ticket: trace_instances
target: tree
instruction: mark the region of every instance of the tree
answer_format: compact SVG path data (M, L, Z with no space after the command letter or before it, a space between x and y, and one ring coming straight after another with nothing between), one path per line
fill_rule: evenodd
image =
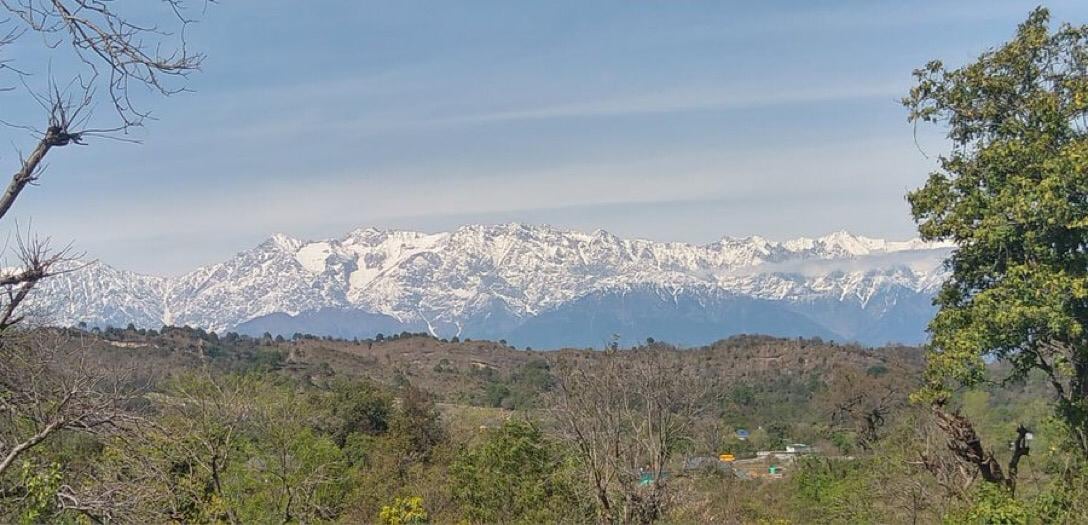
M427 502L429 511L437 513L449 508L450 500L447 471L452 450L449 446L449 436L433 398L429 393L406 384L399 393L394 409L388 420L388 430L375 435L361 432L350 434L344 448L345 454L352 460L354 492L348 497L349 505L342 518L349 522L372 522L387 507L394 510L400 505L389 505L390 501L407 496L416 496Z
M429 516L423 506L422 498L417 496L415 497L395 498L392 504L381 507L379 518L382 524L387 525L412 525L428 523Z
M589 362L565 356L557 365L557 385L550 404L560 437L570 446L583 472L583 478L592 488L599 519L604 522L647 523L656 520L663 514L669 503L668 464L676 453L691 442L695 422L702 413L714 404L710 382L689 367L684 367L679 353L666 350L640 350L622 351L610 349L598 354Z
M247 432L249 439L246 448L248 458L245 464L236 463L230 472L226 484L230 499L237 507L239 520L244 523L278 521L282 523L326 521L337 517L347 491L347 464L341 451L329 437L318 434L313 430L311 409L304 396L297 394L292 386L282 387L265 380L253 385L249 398L251 403Z
M26 188L41 181L49 155L58 148L86 144L96 137L131 141L120 134L142 124L148 114L135 103L148 91L166 96L184 89L173 81L198 69L203 56L189 52L184 37L188 19L185 0L162 0L137 8L92 0L0 0L0 93L10 100L14 86L22 85L30 96L29 105L43 112L37 121L19 122L9 114L0 115L0 124L28 136L29 153L19 152L11 180L0 194L0 218L6 217ZM0 271L0 399L6 419L0 444L0 482L6 481L4 475L18 459L57 436L72 433L100 434L121 431L138 418L128 410L140 392L109 373L90 364L86 349L63 333L41 331L29 337L12 329L24 320L23 304L40 281L72 267L66 249L53 251L47 242L19 233L15 241L19 266ZM110 498L80 498L69 485L62 485L55 494L60 507L74 510L97 522L110 516ZM16 45L48 54L50 59L35 65L13 59L9 53ZM174 32L160 20L164 13L179 26ZM99 102L111 106L114 111L94 112ZM6 497L11 494L5 484L0 490ZM53 338L48 347L39 338ZM6 100L4 108L16 106Z
M20 154L11 181L0 196L0 219L6 216L26 187L35 184L43 174L46 156L55 148L84 143L92 137L110 136L142 123L147 114L134 104L133 88L147 88L166 96L181 89L170 85L169 77L183 77L200 66L201 56L188 52L181 31L173 35L125 15L136 11L118 11L114 3L85 0L0 0L0 37L0 53L4 53L25 36L28 43L38 42L40 49L69 50L76 59L67 79L57 80L50 64L48 77L38 91L30 88L29 64L18 63L5 54L0 55L0 91L10 96L12 78L25 86L45 115L36 125L9 122L0 115L0 122L34 137L34 146L28 155ZM17 425L40 428L35 440L0 443L0 450L8 460L0 460L0 475L13 464L14 458L61 430L78 430L102 416L101 406L119 404L131 394L116 393L116 404L100 398L107 394L97 386L102 382L80 367L76 378L50 365L63 347L51 349L12 335L10 328L24 320L20 307L38 282L64 269L68 250L52 251L48 242L18 235L16 245L19 268L0 270L0 346L6 366L0 369L0 394L9 414L19 414ZM184 16L185 1L162 0L160 4L183 28L192 21ZM18 377L19 361L13 354L19 352L36 353L25 357L26 365L57 377ZM102 97L113 106L112 123L96 124L111 117L96 117L91 109ZM96 398L88 403L71 401L77 394ZM71 388L72 381L90 388ZM55 406L55 413L41 409ZM85 416L74 412L86 408Z
M976 464L986 480L1013 485L1015 473L994 468L994 457L977 442L969 421L943 408L958 386L974 387L985 380L985 359L993 357L1011 364L1010 380L1023 379L1034 370L1046 376L1057 399L1057 411L1081 457L1088 457L1088 135L1088 27L1062 26L1052 33L1048 27L1049 13L1041 7L1032 12L1011 41L964 66L950 70L937 60L914 72L917 84L903 101L913 123L934 123L945 128L952 146L923 186L907 196L923 240L954 242L956 247L947 263L952 273L935 299L939 311L929 327L932 338L927 361L926 384L915 398L932 403L943 426L953 435L962 458ZM1028 452L1025 446L1015 452L1007 470L1015 472L1017 460Z
M236 464L245 462L245 428L252 409L253 380L234 377L217 380L209 376L193 374L181 377L166 385L165 392L169 402L163 407L158 426L161 430L148 436L150 444L138 454L126 455L137 457L159 486L163 501L157 505L172 519L183 521L238 521L237 498L230 489L229 472L239 469Z
M69 337L64 330L42 330L5 334L0 343L0 508L15 507L31 487L25 484L27 479L60 476L59 467L49 462L39 463L34 453L61 435L90 435L105 440L133 431L146 420L134 409L146 388L131 368L112 368L95 360L93 352L82 343ZM125 506L124 498L115 498L106 484L88 488L64 479L49 496L58 511L70 510L97 519ZM5 476L18 467L24 470L21 481ZM30 465L42 466L42 472L26 472ZM0 521L5 520L5 512L0 512Z
M403 390L398 409L389 421L389 434L400 454L402 466L406 466L413 462L429 460L433 449L447 439L447 433L441 421L441 416L431 394L421 389L408 385Z
M333 394L329 402L334 421L330 432L335 442L342 448L352 434L376 435L383 434L388 430L393 411L393 398L373 385L365 381L351 382L340 380L333 385Z
M910 380L900 375L867 371L863 372L849 367L834 371L828 383L828 388L819 397L819 404L828 416L833 429L855 433L857 445L866 450L870 450L875 442L879 439L883 428L894 412L907 404L907 384Z
M198 69L203 57L188 50L184 37L184 28L193 21L186 16L186 2L182 0L162 0L159 4L182 28L175 32L166 31L152 21L138 19L138 13L145 15L152 11L120 8L113 3L88 0L0 0L0 33L0 74L0 92L11 92L17 83L25 86L33 102L44 114L40 122L13 122L0 115L0 122L33 138L33 147L28 154L20 153L12 178L0 197L0 218L5 217L24 190L39 181L45 169L45 160L52 150L74 144L81 145L96 137L118 138L117 134L141 125L148 114L135 104L144 88L168 96L184 89L170 81ZM8 328L22 319L15 312L38 282L60 270L68 251L51 252L47 243L30 239L19 243L20 268L0 273L0 284L6 303L0 311L0 329ZM52 61L38 66L47 77L40 79L32 76L33 66L9 58L4 52L20 40L37 43L40 51L70 51L73 59L63 63L75 64L63 71L54 71ZM113 106L112 118L96 115L93 109L100 100ZM37 89L29 87L36 82L40 83Z
M510 420L497 429L488 432L483 442L462 451L450 467L450 479L454 497L461 505L465 516L474 522L485 523L537 523L578 521L577 509L585 507L577 499L578 490L564 469L563 456L556 444L548 441L542 432L530 422Z
M99 468L124 473L138 472L142 477L117 487L118 493L149 492L143 506L125 509L126 516L150 513L144 522L211 522L252 523L329 521L337 517L348 490L347 460L331 438L316 431L314 405L292 385L279 384L267 377L193 374L174 379L157 398L160 415L142 440L114 445L126 447L106 456Z

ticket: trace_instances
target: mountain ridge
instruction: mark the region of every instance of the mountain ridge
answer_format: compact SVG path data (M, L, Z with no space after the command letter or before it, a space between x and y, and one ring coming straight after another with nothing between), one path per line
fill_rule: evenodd
M279 233L223 262L202 266L178 277L149 276L117 269L96 261L45 282L30 300L43 323L155 327L161 324L186 325L217 331L269 328L271 316L304 331L299 316L340 335L368 336L368 323L337 327L333 317L348 325L367 318L387 329L399 325L423 329L437 336L514 337L526 345L557 340L549 334L525 334L543 315L562 319L586 304L609 304L621 309L603 313L614 318L600 326L630 327L633 318L653 312L665 323L680 320L682 303L688 325L708 332L680 338L691 344L712 341L746 328L729 317L759 309L780 322L819 327L795 335L826 335L873 344L884 343L881 333L860 337L862 317L878 321L899 302L930 298L944 277L943 261L951 246L916 240L890 241L837 232L821 237L774 241L757 236L723 239L702 245L621 238L601 229L591 233L514 223L497 225L470 225L439 233L359 228L338 239L305 241ZM821 321L820 304L849 312L849 316ZM602 333L574 335L562 341L571 345L600 340ZM923 320L911 318L900 332L921 334ZM732 326L727 333L714 333L714 326ZM627 292L626 301L608 299ZM792 335L798 330L780 330L778 335ZM692 316L705 317L691 326Z

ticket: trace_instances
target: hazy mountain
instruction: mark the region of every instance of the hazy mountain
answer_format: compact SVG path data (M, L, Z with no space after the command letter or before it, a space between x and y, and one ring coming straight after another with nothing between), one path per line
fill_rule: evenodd
M379 332L428 331L443 337L504 338L515 344L546 348L569 345L597 347L617 333L627 342L652 337L684 344L700 344L738 333L762 333L787 336L815 336L868 343L919 342L933 310L929 299L945 275L941 263L950 249L917 241L892 242L839 232L820 238L774 242L759 237L727 238L704 246L619 238L601 230L590 234L541 226L512 225L466 226L451 232L431 234L405 231L357 230L340 239L310 242L279 235L228 260L175 278L141 276L94 262L47 281L33 298L33 311L51 323L157 327L163 324L199 326L210 330L369 337Z

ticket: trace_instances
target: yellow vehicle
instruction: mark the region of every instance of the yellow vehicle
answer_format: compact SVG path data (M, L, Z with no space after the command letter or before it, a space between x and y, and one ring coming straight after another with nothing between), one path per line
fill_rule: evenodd
M719 456L719 460L723 462L732 462L736 459L734 455L730 453L724 453Z

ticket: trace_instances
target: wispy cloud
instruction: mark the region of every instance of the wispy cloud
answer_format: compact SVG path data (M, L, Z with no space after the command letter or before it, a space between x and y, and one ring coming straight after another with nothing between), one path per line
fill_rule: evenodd
M915 273L928 273L938 270L952 252L952 248L947 246L935 246L930 249L882 253L846 258L793 260L780 263L771 263L755 266L732 269L726 275L736 277L770 273L795 274L807 277L817 277L836 272L856 272L885 271L894 267L904 267Z
M849 86L761 92L694 92L681 89L663 92L507 110L451 117L437 120L442 123L467 123L570 118L614 117L700 111L717 111L758 108L807 103L825 103L867 99L881 99L894 100L906 90L903 85L884 84L868 86L853 85Z

